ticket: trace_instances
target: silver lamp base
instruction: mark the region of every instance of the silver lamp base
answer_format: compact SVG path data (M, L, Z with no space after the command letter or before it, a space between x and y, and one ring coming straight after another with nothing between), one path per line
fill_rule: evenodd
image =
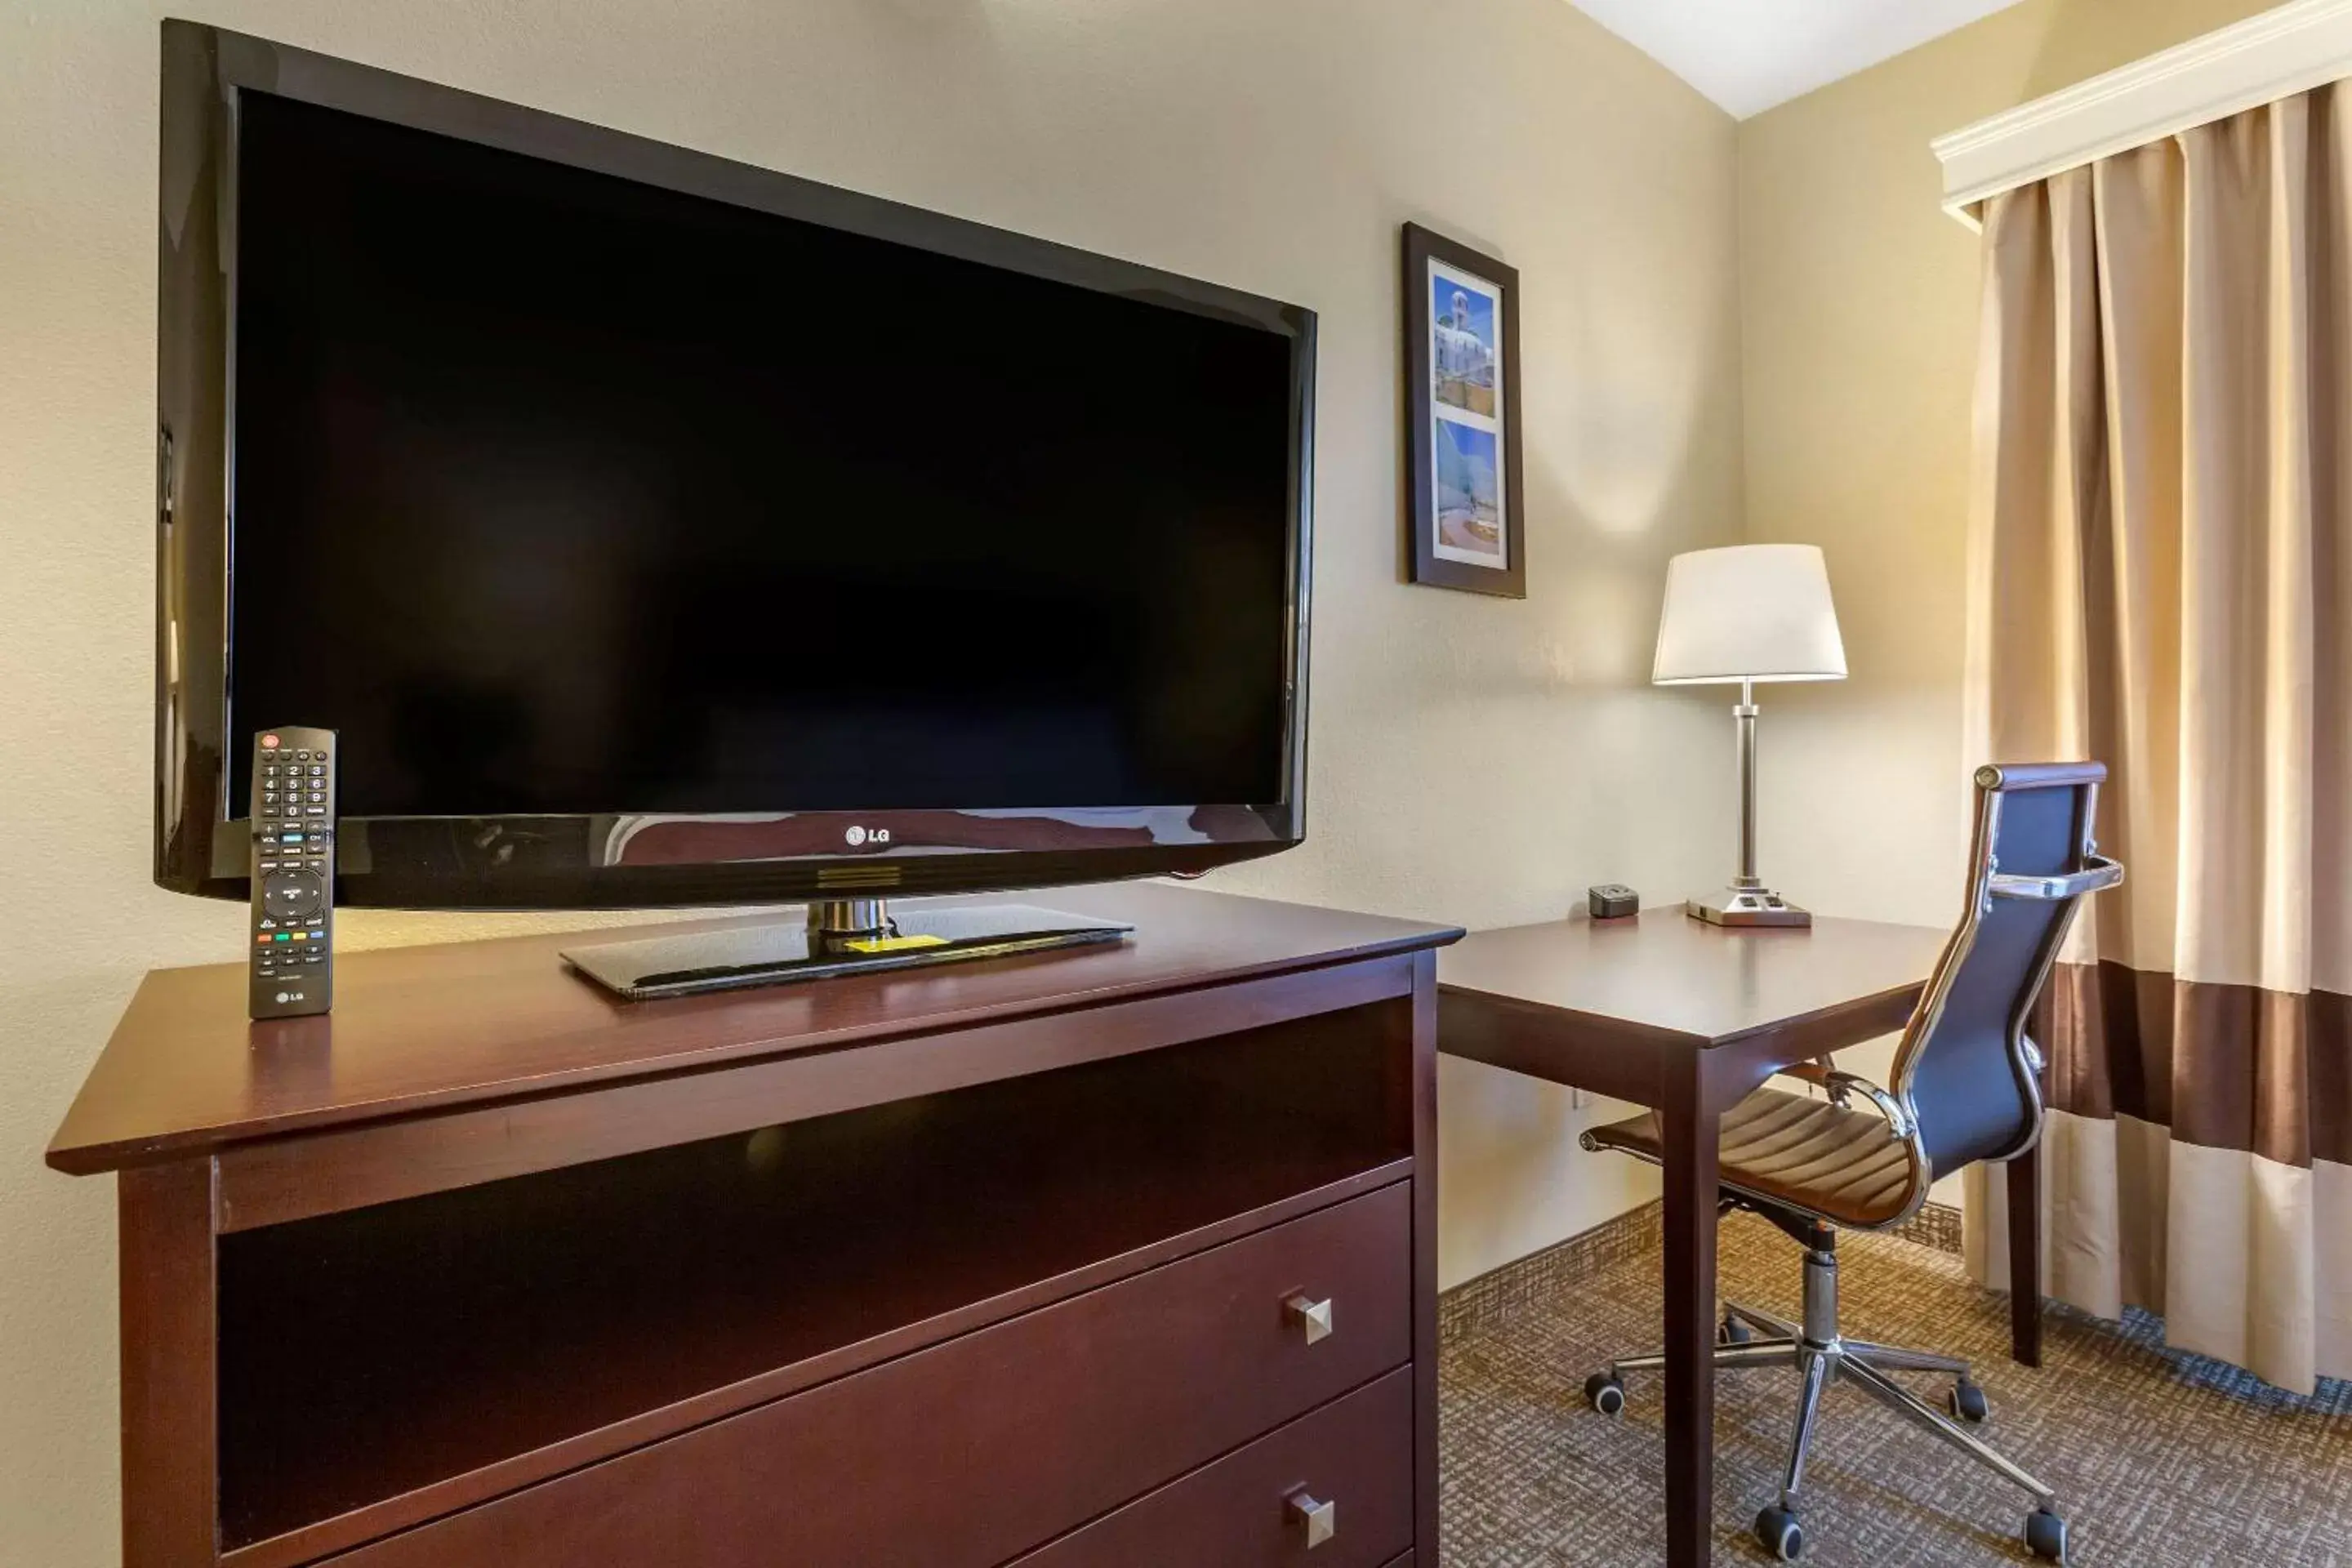
M1733 886L1709 896L1686 900L1685 911L1690 916L1711 924L1727 927L1809 927L1813 921L1810 911L1781 898L1778 893L1759 886Z
M1759 710L1753 700L1753 679L1742 679L1740 700L1733 709L1738 743L1738 774L1740 807L1738 870L1729 886L1715 894L1687 900L1685 908L1690 917L1725 928L1811 927L1811 914L1764 886L1757 873L1756 731Z

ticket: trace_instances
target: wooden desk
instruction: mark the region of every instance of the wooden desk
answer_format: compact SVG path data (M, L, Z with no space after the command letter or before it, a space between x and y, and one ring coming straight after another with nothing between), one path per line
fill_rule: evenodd
M1669 1568L1696 1568L1709 1562L1718 1134L1721 1114L1781 1068L1901 1029L1916 1004L1948 933L1927 928L1822 918L1811 930L1724 931L1666 908L1619 921L1567 921L1475 933L1439 955L1439 1051L1655 1109L1664 1139L1666 1518ZM2011 1164L2015 1348L2019 1360L2038 1365L2037 1240L2033 1233L2035 1171L2030 1155Z

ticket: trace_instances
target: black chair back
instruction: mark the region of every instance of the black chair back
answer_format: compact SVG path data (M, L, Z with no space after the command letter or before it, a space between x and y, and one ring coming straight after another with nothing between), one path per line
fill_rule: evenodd
M1939 1177L1977 1161L2011 1159L2035 1145L2043 1121L2040 1053L2024 1031L2083 897L2122 881L2123 868L2097 855L2094 828L2102 763L1989 764L1975 774L1978 795L1967 907L1906 1033L1895 1064L1893 1092L1912 1119L1931 1173Z

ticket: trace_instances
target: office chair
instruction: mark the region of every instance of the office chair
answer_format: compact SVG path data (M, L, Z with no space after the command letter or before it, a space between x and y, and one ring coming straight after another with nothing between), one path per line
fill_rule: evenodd
M2123 868L2097 854L2093 829L2102 764L2051 763L1979 768L1967 906L1900 1040L1890 1091L1820 1063L1797 1071L1828 1091L1826 1100L1767 1087L1756 1090L1722 1118L1719 1171L1721 1205L1760 1214L1805 1247L1801 1324L1738 1303L1726 1303L1716 1369L1793 1368L1801 1374L1800 1401L1780 1500L1757 1516L1756 1536L1781 1562L1801 1555L1801 1487L1823 1391L1845 1380L2031 1493L2035 1502L2023 1532L2036 1557L2063 1563L2067 1531L2052 1489L1969 1432L1990 1411L1963 1359L1842 1339L1837 1323L1836 1231L1890 1229L1916 1215L1935 1180L1978 1161L2007 1161L2033 1148L2042 1128L2042 1056L2024 1030L2082 898L2122 882ZM1657 1118L1647 1115L1586 1131L1580 1143L1659 1163L1662 1144ZM1655 1353L1619 1360L1586 1384L1588 1400L1605 1415L1622 1412L1624 1373L1663 1368L1665 1357ZM1937 1410L1894 1380L1894 1373L1931 1373L1954 1378L1946 1410Z

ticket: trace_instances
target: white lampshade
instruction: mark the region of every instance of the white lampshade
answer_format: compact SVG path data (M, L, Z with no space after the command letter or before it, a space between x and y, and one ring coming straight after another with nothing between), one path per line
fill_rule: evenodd
M1692 684L1841 679L1848 673L1822 552L1811 545L1769 544L1726 547L1680 554L1671 558L1654 668L1654 684Z

